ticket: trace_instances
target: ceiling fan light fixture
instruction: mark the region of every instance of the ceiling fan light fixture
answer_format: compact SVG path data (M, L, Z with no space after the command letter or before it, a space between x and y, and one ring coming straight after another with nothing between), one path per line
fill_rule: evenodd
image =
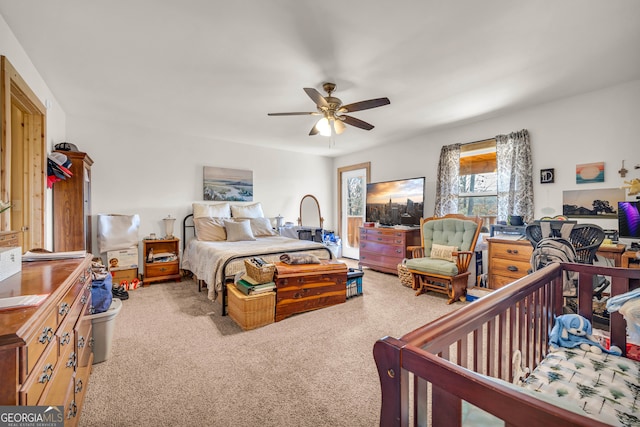
M321 118L316 124L316 128L320 134L320 135L325 136L331 136L332 132L331 131L331 125L329 121L326 117Z

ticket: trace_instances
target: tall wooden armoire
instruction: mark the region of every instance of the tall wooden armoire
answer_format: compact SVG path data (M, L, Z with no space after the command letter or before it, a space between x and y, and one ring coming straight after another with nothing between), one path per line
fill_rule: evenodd
M69 168L73 176L57 182L53 183L53 246L55 252L85 250L90 253L92 249L91 226L91 166L94 162L86 153L70 151L60 151L73 163Z

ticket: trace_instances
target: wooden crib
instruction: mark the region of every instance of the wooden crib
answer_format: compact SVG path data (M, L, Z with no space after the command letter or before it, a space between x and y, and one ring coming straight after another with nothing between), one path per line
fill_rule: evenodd
M503 420L505 426L604 426L604 424L514 390L485 376L496 377L509 382L513 381L513 367L512 355L516 349L522 352L522 363L532 371L548 351L547 339L554 322L554 316L561 315L563 310L562 279L564 271L578 271L578 313L592 321L593 275L611 276L611 295L618 295L640 286L640 270L605 267L579 264L552 264L399 338L385 337L376 342L373 351L380 379L382 393L381 426L452 426L461 426L463 400ZM623 316L616 312L610 315L609 328L611 343L624 350L626 346L626 324Z

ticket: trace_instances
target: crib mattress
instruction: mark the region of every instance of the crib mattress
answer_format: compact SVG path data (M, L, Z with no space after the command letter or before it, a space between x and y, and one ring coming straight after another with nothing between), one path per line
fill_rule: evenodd
M525 381L524 387L531 391L553 396L558 406L572 406L577 403L585 415L614 426L640 426L640 363L627 358L606 354L598 354L578 349L561 348L550 352Z

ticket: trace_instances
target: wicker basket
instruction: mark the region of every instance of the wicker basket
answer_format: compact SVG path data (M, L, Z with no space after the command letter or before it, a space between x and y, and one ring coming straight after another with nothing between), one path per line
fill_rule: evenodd
M245 258L244 262L246 271L249 276L253 279L259 283L267 283L273 281L273 277L275 272L275 264L268 264L262 267L258 267L249 260Z
M413 286L413 279L412 275L409 271L405 264L406 262L406 258L403 262L397 265L398 275L399 278L401 282L404 286L412 288Z
M275 292L268 292L252 295L245 295L236 288L232 283L227 286L228 296L228 315L244 330L248 330L257 328L274 322L275 312Z

